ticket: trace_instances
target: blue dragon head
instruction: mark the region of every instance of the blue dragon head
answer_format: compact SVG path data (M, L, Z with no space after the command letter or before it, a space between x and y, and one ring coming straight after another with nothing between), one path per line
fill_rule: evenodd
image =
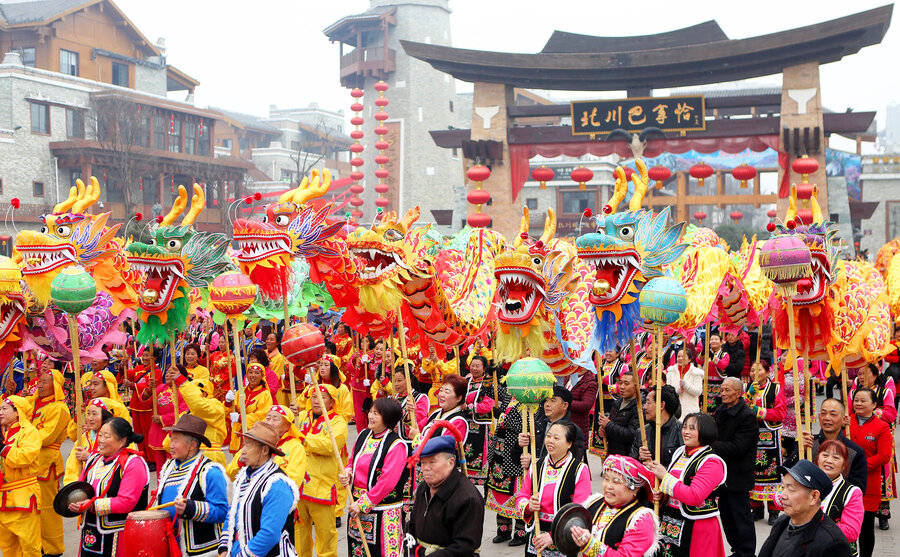
M596 226L596 232L581 235L575 242L579 258L593 267L595 271L588 300L594 306L596 317L594 338L600 350L615 349L615 344L627 342L640 322L638 298L640 290L648 280L663 275L663 267L679 258L687 247L681 240L686 223L668 226L670 211L668 206L656 215L641 207L649 182L646 165L639 159L635 162L639 171L630 175L635 189L627 211L617 212L618 206L625 199L628 179L622 167L617 167L614 193L602 214L592 218Z

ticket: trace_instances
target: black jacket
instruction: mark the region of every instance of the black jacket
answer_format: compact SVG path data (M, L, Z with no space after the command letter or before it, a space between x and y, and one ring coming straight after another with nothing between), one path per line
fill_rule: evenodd
M484 512L484 500L472 482L456 469L452 469L450 475L432 497L428 484L423 481L418 485L407 532L417 540L442 547L444 549L428 554L433 557L473 556L479 548L482 540Z
M733 346L727 342L723 342L722 349L729 354L729 363L724 372L725 376L740 378L744 367L745 359L745 353L742 342L738 339Z
M608 450L608 454L622 455L627 456L631 454L631 450L635 437L639 435L639 422L637 406L635 399L627 401L627 405L623 406L624 400L620 398L613 401L609 414L610 421L605 428Z
M864 450L858 445L842 434L844 433L839 433L838 440L844 443L848 450L848 455L850 459L850 467L845 479L850 483L858 487L865 494L867 482L867 462ZM819 445L825 441L825 435L821 431L814 436L812 454L817 456ZM799 459L799 451L795 448L793 452L785 459L784 466L788 468L792 467Z
M836 557L850 557L852 553L851 547L845 536L831 518L819 510L811 522L811 526L802 533L799 542L799 547L793 548L792 557L817 557L821 556ZM776 546L789 525L790 517L782 514L776 521L772 528L769 536L764 543L757 557L772 557Z
M654 453L655 447L655 439L656 427L654 423L646 422L645 427L650 453L654 460L659 460L662 465L668 468L675 450L684 444L681 433L682 427L682 423L672 415L667 422L661 426L661 459L657 459ZM632 447L630 456L635 459L639 460L639 449L642 445L640 435L636 435Z
M727 474L725 484L719 489L738 492L748 492L754 487L754 469L758 437L758 423L754 414L747 405L742 397L734 406L728 407L723 404L718 407L714 416L717 427L717 436L718 440L711 445L713 451L725 461L727 468Z

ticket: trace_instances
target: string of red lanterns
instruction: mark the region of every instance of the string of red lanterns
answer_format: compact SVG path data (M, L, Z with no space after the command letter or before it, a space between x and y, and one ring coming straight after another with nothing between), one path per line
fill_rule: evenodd
M380 195L375 201L375 205L383 210L387 208L389 204L389 199L383 195L389 190L389 186L384 180L389 176L389 172L384 166L389 162L389 158L385 153L390 143L383 137L390 131L383 123L388 119L388 115L383 108L389 104L389 100L385 98L384 93L388 88L388 84L383 81L380 81L374 84L374 89L379 92L379 97L375 99L374 103L379 108L373 117L379 123L374 129L374 133L380 137L374 144L379 153L375 158L375 163L379 165L374 174L380 180L375 186L375 191Z
M807 155L803 155L794 160L791 165L794 172L801 175L801 184L796 184L797 192L797 199L799 203L804 203L806 207L798 207L797 212L797 218L803 223L808 225L812 223L812 213L809 201L813 194L813 185L809 183L809 175L815 173L819 167L818 160Z
M467 201L471 204L475 205L475 211L468 215L467 221L468 225L474 228L484 228L489 226L491 222L490 216L482 212L482 206L490 201L491 197L490 193L483 189L483 182L491 177L491 170L486 166L479 164L469 168L467 171L467 176L470 181L475 182L475 189L470 190L467 195Z
M364 149L364 145L359 141L364 137L364 133L361 128L365 120L360 115L364 108L360 100L364 94L364 90L355 87L350 94L356 101L350 105L351 111L355 114L351 119L351 123L355 128L349 135L355 142L349 147L354 157L349 161L353 169L350 175L351 179L355 181L350 187L350 191L352 196L349 200L350 205L354 208L349 212L351 216L359 220L363 215L360 209L364 202L359 196L364 192L364 187L358 182L363 179L364 173L360 170L364 163L360 156Z

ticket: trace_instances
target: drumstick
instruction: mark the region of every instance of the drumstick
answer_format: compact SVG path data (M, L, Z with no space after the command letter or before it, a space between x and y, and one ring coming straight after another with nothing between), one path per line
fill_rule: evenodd
M151 507L146 510L151 511L159 510L174 506L176 504L176 500L171 502Z

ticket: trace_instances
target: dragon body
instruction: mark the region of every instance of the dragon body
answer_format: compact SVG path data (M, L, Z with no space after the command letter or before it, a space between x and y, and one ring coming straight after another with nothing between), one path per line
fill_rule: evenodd
M140 290L140 302L138 317L145 322L136 336L139 344L164 344L173 338L186 327L191 306L191 288L207 287L214 278L231 266L231 262L227 255L228 239L224 234L199 232L192 225L206 203L203 188L195 184L190 208L179 226L174 223L187 206L187 192L183 185L179 187L179 194L170 211L163 219L154 232L154 238L150 244L135 242L126 248L130 265L144 274Z
M10 258L0 256L0 369L6 370L13 356L20 350L25 337L27 301L21 284L22 276L19 266Z
M494 274L499 283L497 311L498 330L495 357L502 362L512 362L528 356L538 357L547 363L554 374L561 376L569 375L581 367L593 370L594 366L589 354L584 358L592 319L588 298L588 289L594 270L578 258L575 248L570 244L553 239L556 227L555 212L549 209L544 231L539 240L526 242L529 219L528 209L525 209L519 235L511 248L498 255L495 260Z
M686 224L668 225L670 213L668 206L656 215L641 207L649 182L644 161L636 160L639 171L630 176L635 188L627 211L617 212L618 205L623 201L627 191L627 178L621 166L616 169L616 182L613 196L601 215L593 217L597 230L581 236L575 241L579 258L595 270L588 297L594 311L593 335L588 350L602 352L616 349L617 344L627 344L641 324L638 296L644 284L652 278L663 275L665 266L677 260L688 246L680 241Z
M110 213L92 215L86 211L100 198L100 187L96 178L91 177L87 188L80 179L71 189L68 199L56 205L52 214L42 217L44 226L38 231L24 230L17 234L15 258L21 266L23 277L34 297L33 301L39 309L46 308L50 302L50 283L64 268L76 265L82 266L92 275L100 290L108 294L112 302L109 308L112 314L117 316L127 309L134 309L139 301L134 287L135 273L130 270L122 248L124 242L114 237L120 225L106 226Z

